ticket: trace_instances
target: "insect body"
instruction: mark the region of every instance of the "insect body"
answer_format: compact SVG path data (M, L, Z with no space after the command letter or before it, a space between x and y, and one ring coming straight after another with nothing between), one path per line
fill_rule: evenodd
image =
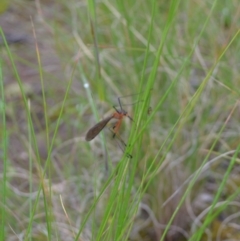
M89 130L86 135L85 138L86 141L90 141L96 137L103 129L111 119L116 119L118 120L116 124L114 125L113 129L113 133L114 133L113 137L115 137L118 132L122 122L123 118L126 117L130 118L132 121L132 118L128 115L126 111L125 111L121 108L122 109L120 111L118 110L114 107L114 109L117 111L110 116L106 118L105 118L99 122L90 129ZM121 104L120 106L121 107Z

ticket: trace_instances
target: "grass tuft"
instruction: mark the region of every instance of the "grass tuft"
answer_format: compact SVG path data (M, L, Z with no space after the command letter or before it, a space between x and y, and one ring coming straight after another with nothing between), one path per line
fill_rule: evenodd
M222 240L226 239L239 240L239 164L239 89L239 53L239 1L166 1L87 1L30 2L26 5L23 0L14 0L9 11L5 11L1 17L1 50L0 73L1 89L0 112L2 116L0 136L1 140L0 189L1 202L0 209L0 240L116 240L167 241L172 240L187 241ZM124 118L119 133L119 138L113 138L114 120L110 120L107 126L90 142L85 141L86 132L102 119L113 114L118 105L119 96L123 108L132 119ZM22 36L17 32L21 29Z

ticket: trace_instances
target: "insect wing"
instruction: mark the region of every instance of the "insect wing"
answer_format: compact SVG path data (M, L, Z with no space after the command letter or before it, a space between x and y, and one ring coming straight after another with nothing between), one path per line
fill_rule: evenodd
M111 117L108 117L99 122L90 129L87 133L85 137L86 142L87 141L90 141L96 137L102 130L113 117L114 116L109 116Z

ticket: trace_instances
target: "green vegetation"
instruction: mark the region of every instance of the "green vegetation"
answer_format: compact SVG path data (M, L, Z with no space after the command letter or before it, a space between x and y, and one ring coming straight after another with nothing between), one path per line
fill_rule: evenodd
M6 14L12 14L13 24L18 26L24 36L24 42L9 45L5 37L8 25L1 24L1 36L2 40L0 70L1 93L0 106L1 120L0 209L0 240L82 240L175 241L240 240L239 222L240 189L239 130L239 86L240 8L237 0L227 1L218 0L212 1L130 1L75 1L37 2L13 0ZM101 119L112 114L120 96L123 107L133 119L124 118L118 138L112 138L113 121L91 142L85 142L85 133ZM123 140L127 143L125 148Z

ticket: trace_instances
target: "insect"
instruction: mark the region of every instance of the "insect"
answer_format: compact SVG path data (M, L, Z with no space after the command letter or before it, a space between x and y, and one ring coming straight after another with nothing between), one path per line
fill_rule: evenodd
M147 112L149 116L152 112L152 107L150 105L147 111Z
M113 107L115 110L115 112L111 115L109 117L105 118L96 124L91 128L90 128L85 137L86 142L87 141L91 141L92 140L100 133L110 120L115 119L117 119L118 120L116 124L113 127L113 136L114 138L117 134L121 125L122 121L124 117L128 117L132 122L133 120L128 114L125 110L123 110L120 100L120 96L118 99L119 107L120 105L120 110L113 106ZM125 145L126 147L126 144Z

